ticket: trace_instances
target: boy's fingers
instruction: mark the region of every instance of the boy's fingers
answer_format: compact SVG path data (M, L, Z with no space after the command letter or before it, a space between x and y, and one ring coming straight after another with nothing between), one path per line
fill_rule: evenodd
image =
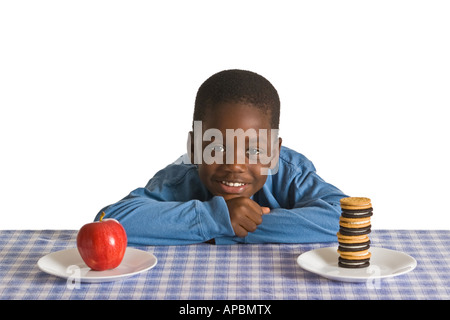
M262 214L266 214L270 213L270 208L268 207L261 207L262 211Z
M240 237L244 237L248 235L248 231L243 227L241 225L237 225L234 227L233 228L236 236Z

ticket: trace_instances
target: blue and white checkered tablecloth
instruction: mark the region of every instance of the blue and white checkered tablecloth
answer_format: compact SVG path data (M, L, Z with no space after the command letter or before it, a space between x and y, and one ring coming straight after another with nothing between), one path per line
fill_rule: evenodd
M44 273L37 266L38 259L51 252L76 247L76 231L68 230L42 230L30 231L2 230L0 234L0 299L202 299L256 299L260 300L315 299L450 299L450 230L374 230L370 236L373 246L387 248L404 252L414 257L418 263L416 269L406 274L391 278L383 279L374 285L369 286L365 283L352 283L332 281L306 271L299 267L296 261L300 254L315 248L334 246L338 243L238 245L223 246L206 244L179 246L137 247L155 254L159 262L153 269L122 281L101 283L82 283L78 287L69 286L67 280Z

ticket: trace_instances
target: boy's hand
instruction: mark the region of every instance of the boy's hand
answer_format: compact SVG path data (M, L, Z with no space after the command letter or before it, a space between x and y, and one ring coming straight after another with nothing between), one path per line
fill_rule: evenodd
M258 225L262 223L262 215L270 213L270 208L266 207L261 207L254 201L248 198L242 197L237 197L227 200L226 201L230 216L231 223L236 236L241 237L247 236L248 232L254 232Z

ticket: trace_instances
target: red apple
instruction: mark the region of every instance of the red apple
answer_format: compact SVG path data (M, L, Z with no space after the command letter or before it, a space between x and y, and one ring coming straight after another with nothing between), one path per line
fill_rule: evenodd
M121 262L124 256L127 245L127 236L124 228L116 219L105 219L96 222L85 224L79 231L77 237L77 248L84 262L93 270L99 271L116 268Z

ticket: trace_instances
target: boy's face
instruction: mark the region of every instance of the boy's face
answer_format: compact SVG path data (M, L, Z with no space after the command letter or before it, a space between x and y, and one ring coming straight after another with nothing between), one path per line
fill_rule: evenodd
M262 188L267 178L267 170L277 163L282 140L278 136L272 137L271 132L271 115L249 104L239 103L224 103L207 112L202 123L202 132L201 143L197 139L197 144L201 145L202 157L198 167L199 177L208 190L215 196L222 196L227 200L237 197L250 197ZM194 140L200 137L194 137L191 131L191 159L194 159ZM271 161L267 161L270 157Z

